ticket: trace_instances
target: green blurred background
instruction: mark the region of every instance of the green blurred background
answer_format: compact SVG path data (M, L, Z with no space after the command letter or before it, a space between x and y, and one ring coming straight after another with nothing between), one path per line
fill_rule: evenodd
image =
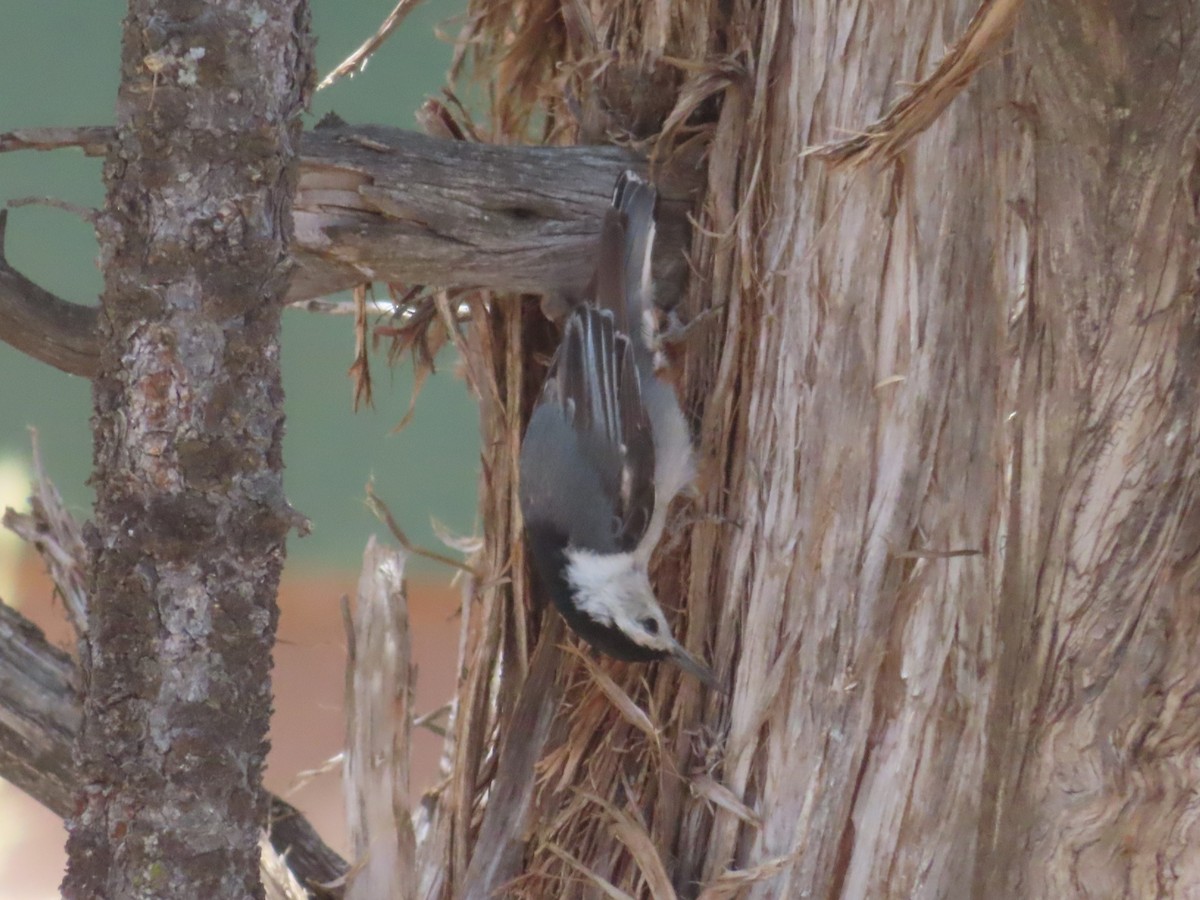
M287 419L285 487L293 505L314 521L314 533L289 542L289 567L357 568L367 535L380 529L361 501L369 476L415 542L435 544L429 518L435 517L460 534L472 531L479 456L476 410L447 353L425 387L413 422L400 434L392 431L406 410L412 379L406 362L390 373L381 354L374 355L375 408L353 413L347 371L353 352L352 320L290 310L285 313L283 365ZM126 4L113 0L0 1L0 84L0 132L30 126L110 123L118 76L120 28ZM0 457L29 459L28 425L38 428L46 469L81 518L88 515L92 494L86 483L91 466L90 391L86 381L59 373L0 343ZM466 0L424 0L360 74L317 93L307 127L331 109L348 122L374 122L415 129L413 114L424 98L441 90L452 47L435 35L436 28L453 35ZM13 266L58 295L77 302L94 303L101 287L91 226L67 212L32 205L10 211L6 251ZM73 150L0 154L0 202L30 196L50 196L89 207L102 206L101 162ZM319 73L323 76L374 31L395 3L391 0L315 0L312 4ZM428 566L422 559L412 561L418 571Z

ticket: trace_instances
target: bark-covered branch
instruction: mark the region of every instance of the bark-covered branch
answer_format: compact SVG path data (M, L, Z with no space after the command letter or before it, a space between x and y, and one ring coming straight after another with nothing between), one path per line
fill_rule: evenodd
M295 234L292 251L297 266L287 291L288 302L308 300L371 281L443 287L474 287L544 295L573 294L582 290L591 275L589 257L617 173L628 166L644 170L646 164L628 151L613 147L514 147L444 140L385 126L320 126L302 137L299 181L293 204ZM91 378L97 365L96 310L56 298L11 268L4 259L0 242L0 340L63 371ZM696 179L686 166L676 172L655 173L663 198L657 270L661 282L681 282L685 274L686 216ZM0 135L0 151L78 146L90 153L103 152L105 130L93 126L79 129L27 129Z
M10 606L0 603L0 775L61 817L71 816L79 778L72 756L72 744L79 728L81 713L78 697L78 671L68 655L50 644L39 629ZM298 880L319 898L340 896L340 890L321 887L339 881L348 869L345 861L324 843L303 814L277 796L270 797L269 839Z
M11 607L0 601L0 776L17 786L60 817L70 816L79 782L72 756L72 744L79 727L81 713L78 700L78 674L69 656L48 643L40 630Z
M0 210L0 338L19 350L62 371L89 377L95 372L98 356L95 309L65 301L38 286L9 265L4 250L4 240L8 210Z

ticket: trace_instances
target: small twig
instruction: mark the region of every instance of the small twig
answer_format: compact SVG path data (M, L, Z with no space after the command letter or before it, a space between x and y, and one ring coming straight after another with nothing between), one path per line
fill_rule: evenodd
M107 152L108 146L114 135L114 130L107 126L80 126L78 127L60 127L26 128L0 134L0 152L6 152L30 149L43 151L74 147L80 147L87 156L104 156Z
M401 23L404 19L418 4L421 0L399 0L396 6L385 19L375 33L320 82L317 89L322 90L348 74L354 74L362 71L369 59Z
M443 726L437 724L437 720L451 711L453 707L452 703L447 703L412 719L412 727L417 728L421 727L444 739L448 733Z
M314 298L295 301L286 304L286 308L315 313L336 316L348 316L357 315L359 305L354 301L336 301L325 298ZM380 315L395 315L400 311L396 304L389 299L382 299L375 297L366 300L366 308L368 312Z
M354 289L355 321L354 325L355 343L354 359L348 373L354 381L353 407L356 412L362 404L373 407L372 385L368 350L367 331L367 284L361 284Z
M339 751L315 767L298 771L294 776L284 796L292 796L320 777L334 773L339 774L344 762L344 751Z
M405 550L415 555L441 563L467 573L478 580L480 576L476 570L467 564L440 553L417 546L409 540L394 518L386 505L374 491L373 483L369 482L366 487L367 505L380 521L386 525L393 536Z
M48 196L39 197L34 196L9 200L6 204L8 208L17 208L36 205L45 206L62 210L73 214L94 225L100 214L98 210Z

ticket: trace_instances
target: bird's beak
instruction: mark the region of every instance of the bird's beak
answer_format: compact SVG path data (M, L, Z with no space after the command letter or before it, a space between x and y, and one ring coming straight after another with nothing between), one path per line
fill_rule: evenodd
M667 657L684 671L697 678L709 687L720 693L726 693L723 687L709 668L695 656L685 649L680 643L675 641Z

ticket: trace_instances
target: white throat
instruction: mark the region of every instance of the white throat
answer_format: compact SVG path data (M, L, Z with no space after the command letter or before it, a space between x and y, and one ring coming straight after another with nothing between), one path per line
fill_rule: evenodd
M569 548L566 552L567 562L565 575L572 589L573 598L578 609L592 619L602 624L617 627L633 641L650 649L665 650L673 646L663 614L654 596L645 567L638 562L633 553L603 554ZM655 621L657 627L651 632L641 624L649 618Z

